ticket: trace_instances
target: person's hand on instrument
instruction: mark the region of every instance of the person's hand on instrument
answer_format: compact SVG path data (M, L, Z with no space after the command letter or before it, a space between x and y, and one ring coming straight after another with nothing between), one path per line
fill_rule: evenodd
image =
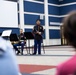
M41 32L37 33L40 35L41 35Z
M35 32L38 34L39 34L39 31Z
M41 32L38 31L35 33L41 35Z

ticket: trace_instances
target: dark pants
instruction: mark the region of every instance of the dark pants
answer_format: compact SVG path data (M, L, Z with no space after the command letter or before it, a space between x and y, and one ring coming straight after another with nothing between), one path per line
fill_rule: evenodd
M38 46L38 54L41 54L41 44L42 40L36 40L35 38L34 43L34 54L36 54L37 52L37 48Z
M24 42L22 43L18 43L13 45L13 46L16 52L17 51L19 54L20 52L17 47L17 46L21 46L21 54L23 54L23 51L25 43Z

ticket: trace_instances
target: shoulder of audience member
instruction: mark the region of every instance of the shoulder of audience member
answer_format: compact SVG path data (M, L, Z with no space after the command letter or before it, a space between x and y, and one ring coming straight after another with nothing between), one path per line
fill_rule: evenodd
M8 50L7 49L7 47L11 47L10 46L9 42L0 37L0 49L2 49L4 51Z
M8 52L8 50L13 48L13 47L10 41L7 41L0 37L0 43L1 41L0 46L0 55L2 55L6 52Z
M62 69L63 67L66 68L72 59L74 57L72 57L66 61L63 62L57 66L57 69ZM69 64L69 66L70 66L70 65Z

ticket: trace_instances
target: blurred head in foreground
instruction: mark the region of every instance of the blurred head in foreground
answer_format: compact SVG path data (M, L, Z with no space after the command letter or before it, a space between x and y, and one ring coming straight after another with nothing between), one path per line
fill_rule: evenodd
M76 11L74 11L70 13L69 16L66 17L63 22L63 29L64 27L63 32L64 36L70 45L72 45L75 49L76 47Z
M12 48L12 45L10 44L11 43L5 40L0 37L0 75L18 75L19 71L18 67L15 56L14 52Z
M76 11L74 11L69 14L68 15L64 20L63 23L63 34L66 39L70 45L74 47L76 51ZM76 75L76 54L69 59L57 66L57 68L56 75Z

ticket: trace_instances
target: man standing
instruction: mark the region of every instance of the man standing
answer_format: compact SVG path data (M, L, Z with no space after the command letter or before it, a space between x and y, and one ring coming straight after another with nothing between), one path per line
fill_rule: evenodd
M33 29L34 37L35 35L34 42L34 51L33 55L36 55L37 51L37 44L38 46L38 54L41 55L41 44L43 37L42 39L42 35L44 31L43 26L40 25L40 20L38 20L37 19L36 24Z
M26 43L26 37L25 37L22 29L20 29L20 35L18 36L19 40L19 43L13 45L15 50L17 51L17 56L20 52L17 47L17 46L21 46L21 53L23 56L23 52L24 46Z

